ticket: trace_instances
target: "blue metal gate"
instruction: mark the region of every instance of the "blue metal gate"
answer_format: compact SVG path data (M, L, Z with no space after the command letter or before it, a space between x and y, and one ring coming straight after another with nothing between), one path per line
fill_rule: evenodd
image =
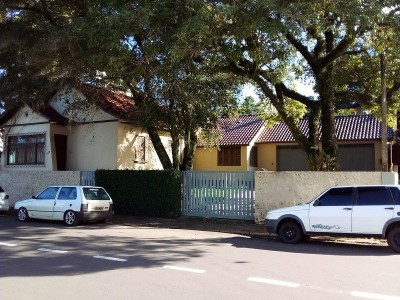
M254 172L210 172L187 171L182 172L183 184L183 191L182 214L188 216L195 216L219 218L241 219L246 220L254 220Z

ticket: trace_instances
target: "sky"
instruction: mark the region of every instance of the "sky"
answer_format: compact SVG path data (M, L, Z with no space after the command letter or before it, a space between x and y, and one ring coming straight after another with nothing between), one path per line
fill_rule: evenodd
M260 100L256 92L256 90L255 86L249 83L244 85L243 86L240 96L241 101L242 100L248 96L252 96L255 100ZM304 84L303 82L297 80L296 85L297 91L302 94L306 96L315 96L315 94L313 90L311 85Z

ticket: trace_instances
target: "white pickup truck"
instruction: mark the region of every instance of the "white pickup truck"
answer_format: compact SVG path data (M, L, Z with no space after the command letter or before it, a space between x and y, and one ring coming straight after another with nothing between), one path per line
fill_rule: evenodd
M276 209L268 212L265 219L266 232L278 234L282 241L286 243L298 243L305 237L312 235L325 235L364 236L369 237L386 238L389 246L393 251L400 253L400 187L396 185L380 185L376 186L338 186L330 188L308 203L303 205Z

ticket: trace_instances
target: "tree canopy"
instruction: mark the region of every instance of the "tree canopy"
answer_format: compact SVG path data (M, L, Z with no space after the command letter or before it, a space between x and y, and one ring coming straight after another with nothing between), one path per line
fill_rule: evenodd
M0 6L0 29L1 35L0 58L0 98L5 101L7 108L28 101L33 105L39 106L48 100L51 93L64 84L78 84L83 82L112 90L130 92L141 113L141 122L149 135L164 169L178 168L185 169L191 168L196 144L196 130L200 127L210 126L219 114L234 104L232 89L232 80L222 74L215 75L207 72L191 59L175 61L171 59L171 49L175 41L175 33L197 8L188 6L186 1L137 1L109 0L65 1L61 0L49 1L10 0ZM168 130L172 138L172 161L158 135L159 130ZM179 144L182 138L185 142L184 155L179 156Z
M313 169L332 170L336 168L337 144L334 125L335 103L354 101L377 112L379 107L379 54L385 53L388 63L387 73L388 83L387 96L390 109L396 110L398 105L399 75L398 15L400 10L396 0L349 0L295 1L273 0L223 0L219 1L197 0L137 0L69 0L38 1L30 0L10 0L0 5L0 98L6 100L7 107L24 100L38 104L56 87L66 83L82 81L109 89L129 91L143 114L143 123L156 149L164 168L190 168L196 141L196 131L198 127L210 128L218 115L234 106L230 92L238 83L251 82L257 86L263 96L274 108L308 156ZM171 132L173 148L172 162L162 144L156 131L162 128ZM309 96L296 89L294 82L305 79L312 84L316 96ZM183 160L179 159L178 148L180 136L185 139L185 154ZM298 126L298 120L303 117L308 118L308 131L303 133ZM320 123L322 128L320 149L317 128Z
M205 1L203 6L186 24L181 33L181 45L177 51L181 56L188 55L200 59L211 68L245 78L254 82L289 127L293 135L308 155L312 168L321 168L320 157L326 158L327 164L322 164L324 170L336 169L337 144L334 125L335 103L345 95L350 95L352 90L351 84L355 83L360 86L377 79L377 73L370 72L369 65L360 61L368 59L365 55L376 57L377 50L372 46L366 51L368 45L378 45L371 42L376 36L376 31L384 25L395 28L399 6L393 1L352 0L348 1L286 1L278 0L228 1ZM291 114L291 108L287 104L290 99L306 105L307 110L308 132L302 132L298 126L297 115ZM295 80L300 80L306 78L311 82L316 96L308 96L293 88ZM358 95L357 100L374 98L370 90L364 88ZM390 86L388 95L393 98L398 89L395 81ZM318 149L318 134L317 129L319 122L322 128L321 137L322 150Z

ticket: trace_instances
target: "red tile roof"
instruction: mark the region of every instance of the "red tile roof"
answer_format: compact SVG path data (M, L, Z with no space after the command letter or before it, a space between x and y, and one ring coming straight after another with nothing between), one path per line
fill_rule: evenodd
M106 112L118 118L123 119L131 119L132 114L138 113L133 98L132 98L121 92L107 90L102 88L98 88L93 86L87 85L81 85L78 89L87 97L96 100L96 104L102 109Z
M133 120L132 116L137 112L133 98L128 96L123 93L104 89L85 84L83 84L76 88L80 91L87 97L95 100L97 106L118 119L126 119ZM68 119L60 114L48 104L46 107L40 107L38 112L48 119L51 122L55 122L59 124L64 124L68 123ZM0 124L3 124L9 120L16 112L20 107L17 109L6 110L0 117Z
M222 138L218 146L249 145L259 132L263 126L264 122L254 115L241 115L234 119L231 119L227 117L223 117L219 120L215 130L220 134ZM198 145L202 147L201 140Z
M381 122L372 115L351 115L347 116L337 116L335 119L335 123L337 139L339 141L372 140L381 139ZM266 128L257 140L257 143L291 142L295 142L295 141L288 127L283 121L270 128ZM303 119L298 122L302 133L308 134L308 126L307 119ZM393 129L388 126L388 138L393 138ZM318 131L321 131L319 125Z

